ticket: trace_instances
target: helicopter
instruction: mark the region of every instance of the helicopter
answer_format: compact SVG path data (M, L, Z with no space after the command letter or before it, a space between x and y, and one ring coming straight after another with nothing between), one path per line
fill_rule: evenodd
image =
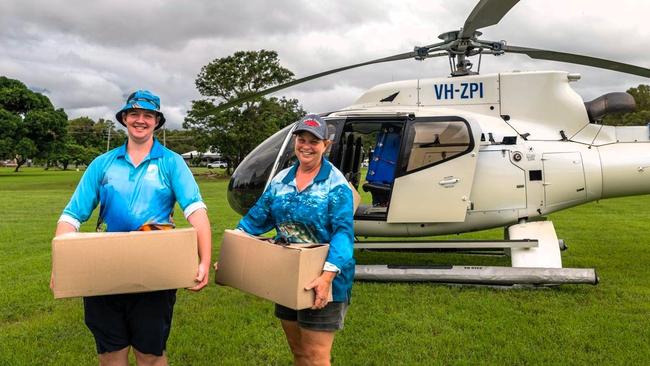
M326 71L298 79L219 105L216 110L224 110L286 88L334 73L367 65L409 59L422 60L447 56L450 67L450 77L397 81L380 84L366 91L350 106L321 115L327 123L332 144L327 157L347 178L354 190L368 192L372 202L362 202L354 213L355 237L420 237L462 233L500 227L504 228L504 240L446 241L427 240L355 241L355 249L382 250L502 250L511 256L511 267L481 266L357 266L355 279L386 281L425 281L497 285L552 285L570 283L596 284L599 280L594 268L562 268L561 251L566 247L545 215L599 199L650 193L650 126L609 126L599 123L609 113L635 111L634 97L626 93L609 93L586 103L570 86L581 78L579 74L560 71L504 72L483 75L474 70L472 60L478 57L479 69L482 55L524 54L534 59L557 61L600 68L650 78L650 69L590 56L510 45L503 41L483 40L479 29L497 24L519 0L479 0L462 27L439 35L439 42L424 46L417 46L411 51ZM291 124L268 138L249 154L234 171L228 186L228 200L231 207L242 215L254 204L275 174L295 162ZM363 145L374 140L374 147L369 155ZM368 159L367 173L362 177L362 167Z

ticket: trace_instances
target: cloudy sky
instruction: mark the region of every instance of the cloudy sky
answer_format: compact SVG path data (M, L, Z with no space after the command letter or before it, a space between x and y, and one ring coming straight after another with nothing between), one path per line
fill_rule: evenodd
M144 0L137 2L122 0L48 0L1 0L0 5L0 75L21 80L33 90L45 93L57 107L63 107L70 117L112 118L126 96L135 89L146 88L160 94L169 127L179 128L192 100L200 98L193 82L201 67L216 58L225 57L239 50L276 49L282 64L300 77L338 67L409 51L415 46L436 43L438 34L459 28L478 0L273 0L194 0L190 1ZM507 40L508 44L577 53L650 67L650 27L647 23L650 0L521 0L498 25L483 29L485 40ZM445 76L450 72L445 58L423 61L407 60L355 69L306 83L277 94L299 99L307 111L324 112L339 109L350 104L366 89L376 84L396 80ZM650 80L610 71L562 63L536 61L522 55L484 56L481 72L551 69L582 73L583 78L573 86L587 101L609 91L622 91Z

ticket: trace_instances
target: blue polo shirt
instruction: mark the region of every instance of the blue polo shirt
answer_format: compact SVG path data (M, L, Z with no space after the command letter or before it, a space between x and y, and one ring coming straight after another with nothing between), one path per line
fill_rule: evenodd
M332 270L338 273L332 284L333 299L340 302L349 301L354 274L355 261L353 257L353 200L352 193L345 176L324 158L321 167L311 184L301 191L298 191L295 178L297 169L299 163L278 173L273 179L261 197L238 224L238 228L255 236L276 229L277 235L292 243L311 242L330 244L325 270Z
M173 224L171 216L175 202L178 202L186 218L198 209L205 208L198 186L189 168L180 155L166 148L155 139L152 148L148 156L136 167L132 162L126 151L126 144L101 155L92 161L83 175L74 193L59 220L70 223L78 230L81 223L88 220L96 206L100 204L100 217L106 225L106 230L112 232L137 230L145 224Z

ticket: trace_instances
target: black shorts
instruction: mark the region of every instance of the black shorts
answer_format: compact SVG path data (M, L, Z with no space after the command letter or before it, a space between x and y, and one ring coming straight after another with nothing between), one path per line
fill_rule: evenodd
M130 345L138 351L142 353L162 356L170 331L174 306L176 298L176 290L165 290L153 292L85 297L84 298L85 323L92 333L95 339L98 354L117 351Z
M280 319L290 321L298 321L299 327L311 330L320 331L335 331L343 329L345 317L348 307L348 302L331 302L321 309L312 309L294 310L275 303L275 316Z

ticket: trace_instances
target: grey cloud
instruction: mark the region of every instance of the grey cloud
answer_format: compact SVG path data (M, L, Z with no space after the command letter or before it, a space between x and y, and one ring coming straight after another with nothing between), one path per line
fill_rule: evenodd
M367 0L349 2L321 2L290 0L265 1L209 0L180 2L176 1L146 1L135 3L125 0L80 1L56 0L45 2L39 1L11 0L3 2L0 18L0 34L8 35L33 36L35 32L40 34L57 33L77 36L88 42L117 47L131 48L135 46L150 45L167 49L177 47L192 39L237 37L248 34L269 35L304 31L316 28L321 29L352 26L357 23L370 21L382 17L383 13L378 10L373 1Z
M239 50L269 49L278 51L281 63L300 77L342 66L412 50L414 46L436 42L438 34L459 28L477 1L463 0L341 1L280 0L276 1L145 1L134 3L125 1L66 1L4 0L0 6L0 73L21 80L34 89L45 90L57 107L63 107L71 118L87 115L93 118L110 118L133 89L146 88L160 95L170 127L180 127L192 100L200 98L193 83L201 67L216 58L227 56ZM574 0L570 2L528 0L518 3L498 25L483 29L486 39L506 39L510 44L578 53L642 65L650 66L644 46L650 43L650 30L646 29L644 15L650 12L647 2L620 0L615 4L603 1ZM299 98L306 109L316 112L332 110L349 105L364 90L379 83L412 78L446 77L449 72L446 57L419 62L408 60L359 68L312 81L278 93ZM481 73L517 70L556 69L582 73L584 78L573 86L587 99L609 91L625 89L649 80L575 65L534 60L520 55L507 55L501 57L483 56Z

